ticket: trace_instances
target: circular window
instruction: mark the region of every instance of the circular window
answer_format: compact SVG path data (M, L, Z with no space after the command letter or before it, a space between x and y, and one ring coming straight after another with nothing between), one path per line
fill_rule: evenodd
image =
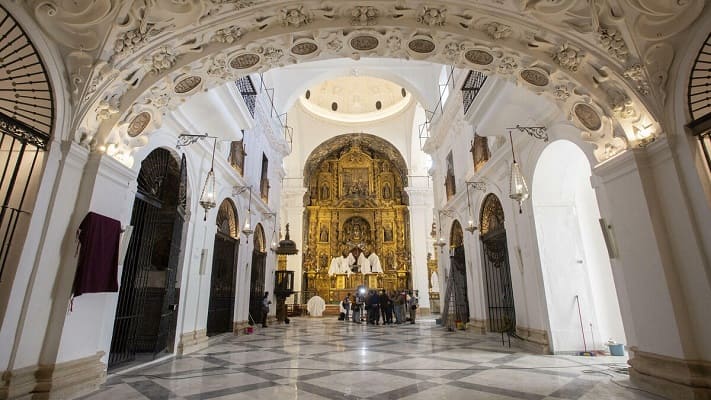
M337 111L338 107L338 106L337 102L333 102L331 105L332 112L333 111Z
M405 88L402 88L401 90L401 94L403 98L406 97L407 93Z
M375 106L377 110L381 110L382 106L382 102L381 101L377 101L375 105Z
M306 99L310 99L311 95L311 94L310 90L306 90L305 97Z

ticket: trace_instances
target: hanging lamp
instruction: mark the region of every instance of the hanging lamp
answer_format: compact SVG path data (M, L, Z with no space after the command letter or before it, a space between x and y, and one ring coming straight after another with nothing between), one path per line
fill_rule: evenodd
M215 180L214 167L214 159L216 147L216 143L217 139L214 139L212 155L211 168L206 178L199 201L199 204L205 209L204 221L206 221L208 211L216 206Z
M251 228L251 201L252 195L251 191L252 187L250 185L248 188L249 195L248 193L249 198L248 203L247 217L246 217L244 226L242 230L242 232L246 237L247 244L249 240L249 236L255 231Z
M513 161L511 168L510 181L510 190L509 197L518 202L519 208L519 213L522 213L522 204L529 196L529 191L524 177L521 172L520 167L516 160L511 131L509 131L509 134L512 151Z

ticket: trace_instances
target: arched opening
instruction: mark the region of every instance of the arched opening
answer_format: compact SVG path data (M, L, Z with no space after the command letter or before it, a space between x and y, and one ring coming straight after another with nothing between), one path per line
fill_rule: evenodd
M305 163L304 178L308 190L304 198L304 213L305 251L303 261L303 289L307 296L318 295L329 303L337 303L362 285L370 289L391 291L412 289L410 254L410 239L408 199L405 189L407 182L407 167L404 159L396 147L385 139L373 135L360 133L336 136L318 145L310 154Z
M55 100L47 69L37 49L19 23L4 7L0 6L0 91L0 168L4 171L0 175L0 320L3 320L13 283L32 215L45 161L55 125Z
M552 343L552 350L557 353L604 348L605 342L610 338L619 342L625 342L623 326L609 259L598 221L600 217L596 197L590 183L591 172L589 163L583 152L574 143L560 139L546 147L538 161L534 173L532 191L534 216L546 298Z
M109 359L109 369L137 359L137 355L155 358L161 352L172 352L174 345L178 296L176 288L178 265L182 248L182 237L186 203L186 160L184 154L179 163L168 150L158 148L149 154L143 162L137 179L138 186L131 218L133 230L124 262Z
M210 294L206 332L208 336L232 331L236 291L236 278L239 244L239 224L234 203L226 198L220 205L216 219L217 231L215 237L211 278Z
M460 222L455 220L451 227L450 238L450 275L449 279L451 279L454 291L455 321L466 322L469 320L469 305L467 292L466 263L463 239L463 231Z
M266 258L267 254L266 237L261 223L256 226L254 234L254 242L252 256L250 283L249 321L249 323L251 325L259 323L265 324L267 322L262 320L262 300L264 296L265 289L266 267Z
M485 198L482 206L480 222L482 249L482 264L484 275L484 286L486 291L487 325L489 331L515 334L516 328L516 319L512 284L503 209L497 196L490 193Z

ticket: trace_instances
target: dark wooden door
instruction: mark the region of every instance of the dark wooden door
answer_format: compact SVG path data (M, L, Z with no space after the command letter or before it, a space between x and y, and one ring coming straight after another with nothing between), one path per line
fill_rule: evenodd
M217 233L215 239L211 280L210 301L209 299L207 326L207 335L210 336L221 333L232 331L233 327L234 303L235 303L236 269L238 242L234 239L221 233Z

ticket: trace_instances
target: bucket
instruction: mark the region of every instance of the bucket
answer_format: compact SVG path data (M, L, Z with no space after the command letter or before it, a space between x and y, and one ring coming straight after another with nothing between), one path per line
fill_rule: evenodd
M252 334L254 332L254 328L250 326L251 327L245 327L244 329L244 333L247 334Z
M624 345L622 344L608 344L608 346L610 350L610 354L613 356L624 356Z
M459 330L465 330L466 328L466 322L458 321L456 321L456 328Z

